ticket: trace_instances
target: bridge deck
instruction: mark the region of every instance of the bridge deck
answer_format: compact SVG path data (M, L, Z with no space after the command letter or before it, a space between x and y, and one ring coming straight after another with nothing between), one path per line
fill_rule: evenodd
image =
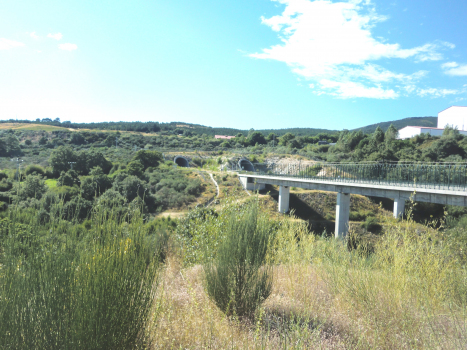
M250 174L239 174L239 176L248 178L250 182L255 182L261 184L266 184L282 186L297 187L313 190L319 190L343 193L361 194L367 196L408 199L412 198L417 201L436 203L446 205L450 205L467 206L467 191L450 188L429 188L413 186L399 186L382 182L377 183L368 181L361 180L352 182L333 180L303 179L294 177Z
M242 172L238 175L245 188L255 189L266 184L279 185L279 211L285 214L289 209L289 187L298 187L306 189L338 192L336 207L336 223L335 234L338 239L346 235L348 228L350 204L350 193L376 197L384 197L394 199L394 216L398 218L404 214L405 200L410 199L417 201L436 203L446 205L467 206L467 164L388 164L384 163L370 164L345 163L343 164L317 163L310 165L303 165L299 163L282 165L268 164L257 165L254 172Z

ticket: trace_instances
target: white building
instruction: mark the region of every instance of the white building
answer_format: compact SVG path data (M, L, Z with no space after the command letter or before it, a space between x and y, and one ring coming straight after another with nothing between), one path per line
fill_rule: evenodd
M467 130L467 107L463 106L452 106L438 113L438 128L444 129L448 125L461 131Z
M444 129L416 126L406 126L398 131L398 139L404 139L413 137L417 135L424 134L430 134L433 136L441 136L444 130Z
M446 125L448 125L459 130L459 133L463 135L467 135L467 107L461 106L452 106L438 113L438 123L437 128L430 127L414 126L407 126L403 128L398 131L398 138L403 139L410 138L422 134L430 134L433 136L441 136L443 132Z

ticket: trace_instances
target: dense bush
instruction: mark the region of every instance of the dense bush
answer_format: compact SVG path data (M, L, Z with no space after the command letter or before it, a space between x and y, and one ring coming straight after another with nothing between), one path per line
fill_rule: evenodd
M223 240L219 247L216 258L211 262L205 265L206 283L206 290L209 296L220 309L228 315L245 316L252 316L259 305L270 295L272 288L272 274L270 268L264 265L270 236L270 228L268 224L258 218L258 206L254 202L247 210L247 214L239 220L236 213L232 213L227 224Z
M5 349L132 349L144 344L144 328L151 310L157 269L157 258L154 253L156 246L147 240L141 218L135 216L127 223L121 223L102 211L93 215L87 229L83 229L80 225L70 225L65 222L57 221L50 225L39 223L32 214L13 213L0 221L0 242L2 249L0 256L2 267L0 271L0 348Z
M25 174L28 175L34 174L36 175L40 175L44 176L45 174L45 169L42 167L38 165L30 165L26 167L26 169Z

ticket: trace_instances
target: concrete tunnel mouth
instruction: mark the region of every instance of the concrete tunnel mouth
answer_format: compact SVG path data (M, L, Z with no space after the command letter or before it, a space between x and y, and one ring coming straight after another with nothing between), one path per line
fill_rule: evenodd
M249 160L245 159L240 159L238 163L238 164L241 169L246 171L255 172L255 169L253 165Z
M183 156L176 156L174 159L174 163L181 167L185 167L188 168L189 166L189 160Z

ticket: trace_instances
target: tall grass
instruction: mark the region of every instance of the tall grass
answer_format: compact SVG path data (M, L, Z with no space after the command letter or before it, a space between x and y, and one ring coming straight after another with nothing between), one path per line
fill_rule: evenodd
M152 304L156 284L157 262L152 244L148 241L141 218L137 214L127 222L118 221L103 209L93 214L87 225L88 229L81 225L72 225L57 220L48 224L40 224L33 215L26 215L12 211L0 223L0 240L2 249L0 253L0 349L133 349L145 344L144 330Z
M178 258L172 256L163 277L164 291L158 320L152 333L153 347L158 349L171 348L292 349L316 348L321 349L458 349L467 348L467 274L464 255L458 251L467 247L455 241L445 232L421 226L410 221L398 221L388 217L381 222L384 231L369 251L364 243L350 246L345 242L310 234L305 223L298 220L283 218L277 228L274 241L269 246L268 263L273 265L274 280L271 295L258 309L253 320L226 317L203 289L204 278L201 266L172 262ZM212 223L213 227L226 227L227 216L221 214ZM226 239L222 234L215 239ZM211 243L204 247L214 247Z

